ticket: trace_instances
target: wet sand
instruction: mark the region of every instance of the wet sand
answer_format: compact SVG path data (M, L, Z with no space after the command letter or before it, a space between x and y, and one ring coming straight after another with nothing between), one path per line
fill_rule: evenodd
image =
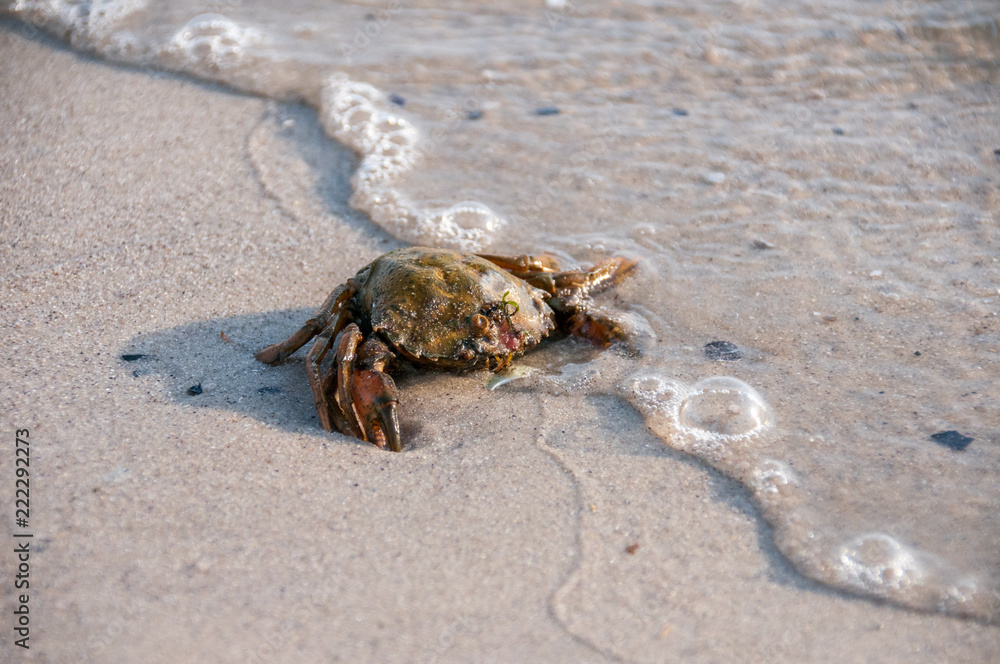
M399 245L346 206L354 156L326 142L312 147L329 169L299 201L267 182L296 173L258 170L259 127L277 114L321 135L311 111L241 95L179 77L156 75L97 62L5 22L0 30L1 94L0 207L5 380L0 385L3 430L30 429L32 445L32 649L21 653L3 627L0 647L20 660L44 662L317 661L553 661L988 662L1000 660L999 628L939 615L917 613L831 591L798 575L778 554L756 508L739 485L663 445L620 397L558 393L532 385L490 393L484 375L404 377L403 427L411 448L396 456L318 429L300 356L273 370L253 362L253 350L287 335L328 292L371 258ZM321 200L325 215L295 215L295 208ZM13 465L3 456L3 491L13 491ZM3 615L12 616L15 591L5 580ZM5 555L3 578L12 578L13 557Z

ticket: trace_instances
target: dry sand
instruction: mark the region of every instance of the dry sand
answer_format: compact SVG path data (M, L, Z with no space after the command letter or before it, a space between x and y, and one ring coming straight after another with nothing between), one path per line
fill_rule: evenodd
M354 157L329 143L317 148L335 175L316 185L329 209L325 223L287 213L297 202L277 200L254 165L255 127L276 111L315 125L312 113L170 76L157 76L96 62L6 22L0 29L0 207L4 375L0 395L4 436L26 427L31 433L31 650L12 645L14 557L5 543L0 660L45 662L446 661L543 661L1000 662L998 627L913 612L833 592L799 576L775 551L769 532L740 486L661 445L631 408L617 398L543 394L527 389L487 392L483 376L421 376L404 379L404 434L415 446L398 456L319 430L300 359L271 370L252 361L252 351L287 334L330 289L375 255L398 245L345 206ZM4 503L14 491L11 445L0 462ZM201 383L203 394L189 397L186 388ZM148 357L124 363L128 352Z

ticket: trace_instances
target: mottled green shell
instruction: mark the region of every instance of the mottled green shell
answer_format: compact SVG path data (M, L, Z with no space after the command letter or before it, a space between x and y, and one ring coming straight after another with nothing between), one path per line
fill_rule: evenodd
M358 289L355 299L356 315L360 322L384 339L395 351L414 362L432 364L447 368L497 367L497 359L508 359L535 345L555 328L554 314L544 300L544 293L486 260L473 255L438 249L411 247L383 255L366 267L352 280ZM491 338L474 335L470 323L473 315L492 310L496 329Z

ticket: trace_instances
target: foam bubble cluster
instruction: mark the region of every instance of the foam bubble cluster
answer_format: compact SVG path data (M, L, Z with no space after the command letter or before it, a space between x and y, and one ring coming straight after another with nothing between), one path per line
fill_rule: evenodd
M633 377L627 396L634 406L645 416L650 427L672 447L695 455L712 464L717 466L771 425L773 418L769 407L757 391L742 381L732 377L711 377L691 386L652 374L645 374Z
M770 497L786 496L798 486L798 479L787 465L779 461L767 459L754 469L751 477L752 487L755 494Z
M880 597L910 607L938 611L996 622L1000 619L1000 592L994 587L984 586L972 575L961 575L936 558L902 543L885 533L872 533L854 539L838 547L828 568L833 577L828 580L831 584Z
M853 541L840 547L836 558L842 580L847 585L878 594L887 594L888 591L904 589L920 582L924 575L922 567L917 561L915 553L888 535L878 533L860 537Z
M252 47L265 43L267 39L264 33L252 27L241 25L219 14L203 14L193 18L176 32L166 48L164 53L178 55L188 63L198 69L222 69L236 66Z
M414 168L419 161L418 132L410 122L390 109L383 94L371 85L355 81L342 74L336 74L328 78L322 94L320 114L326 131L336 139L354 149L361 158L361 164L352 178L353 195L350 200L352 207L368 214L372 221L398 237L411 242L471 251L481 249L489 239L503 224L503 220L485 205L472 201L462 202L440 211L422 210L405 199L390 183Z

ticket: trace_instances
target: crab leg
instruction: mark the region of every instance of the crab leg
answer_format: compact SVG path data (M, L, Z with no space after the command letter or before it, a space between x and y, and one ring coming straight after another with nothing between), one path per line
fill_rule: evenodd
M337 429L341 430L339 412L335 415L333 424L330 415L335 412L330 406L326 398L326 385L322 375L322 363L331 347L334 327L330 325L317 336L307 355L306 362L307 371L314 396L315 404L323 429L332 432L334 423Z
M265 364L274 365L281 362L326 328L330 319L340 311L345 301L355 294L355 289L348 284L342 284L334 290L312 318L307 321L300 329L283 342L273 344L256 353L255 358Z
M352 323L344 328L337 337L334 343L336 347L336 388L334 392L335 406L341 417L345 426L340 431L345 434L353 436L362 440L368 440L355 407L355 402L353 394L354 366L357 356L357 349L362 340L361 332L356 324Z
M554 296L566 298L585 298L592 294L602 291L617 283L634 268L637 263L632 260L621 257L614 257L602 261L588 270L573 270L554 273L534 275L525 279L534 286L543 290Z
M513 256L482 254L478 254L479 257L489 261L520 278L525 279L529 276L539 273L549 273L558 271L558 262L555 257L548 255L525 255Z
M568 297L573 296L584 297L603 290L618 282L636 265L635 261L621 257L606 259L588 270L578 270L558 271L558 263L556 257L549 255L531 255L509 256L482 254L478 255L505 270L554 296Z

